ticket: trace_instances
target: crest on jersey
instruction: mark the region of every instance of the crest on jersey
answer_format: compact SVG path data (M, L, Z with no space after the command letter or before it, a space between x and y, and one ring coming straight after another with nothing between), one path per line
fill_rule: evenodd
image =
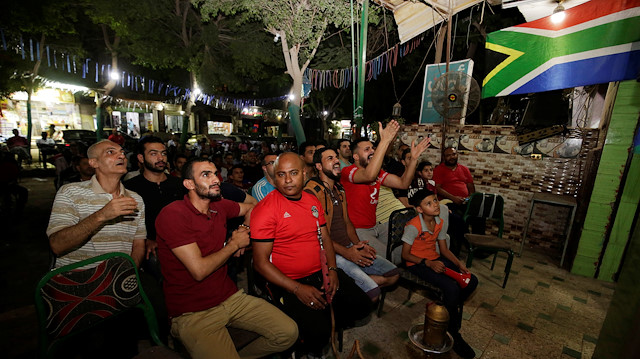
M319 213L318 209L315 205L311 207L311 211L313 216L317 219L319 218Z

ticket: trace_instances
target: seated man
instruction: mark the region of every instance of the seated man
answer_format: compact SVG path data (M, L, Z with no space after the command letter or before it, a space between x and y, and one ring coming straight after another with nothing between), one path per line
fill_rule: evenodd
M58 267L110 252L122 252L130 255L139 266L144 255L146 234L144 215L145 209L143 199L134 192L126 190L119 179L126 171L126 160L123 149L117 144L108 140L103 140L89 147L87 152L89 163L95 170L95 174L90 181L72 183L62 186L55 197L47 231L51 248L57 258L55 266Z
M262 162L262 168L264 175L252 188L252 196L256 198L257 201L261 201L264 197L272 191L275 190L274 181L275 174L274 173L274 165L276 158L280 154L268 153L262 155L261 164Z
M276 191L270 192L253 210L251 218L254 267L268 282L275 303L279 303L284 311L299 324L300 336L300 350L314 356L321 356L323 349L328 343L331 329L331 317L327 298L332 298L337 328L352 325L354 321L366 317L371 311L371 302L365 293L341 270L337 268L333 247L322 211L322 204L312 195L303 191L304 177L304 163L298 155L288 152L279 156L275 164ZM324 283L321 262L326 260L328 268L327 283ZM321 239L325 250L321 252ZM321 253L326 253L326 258Z
M330 234L336 254L337 267L341 269L354 280L357 284L369 297L374 302L378 300L381 287L393 285L399 278L399 272L397 267L382 256L377 256L374 248L368 245L367 241L360 241L348 216L344 190L339 183L340 169L340 159L334 150L329 148L321 148L314 153L314 163L320 176L309 179L304 189L318 198L324 209L324 214L327 224L327 229Z
M475 358L475 351L464 341L459 332L462 320L462 306L464 302L474 291L478 284L477 276L471 274L470 282L465 288L461 288L455 280L443 273L448 268L460 273L470 273L465 265L460 261L448 250L446 230L443 230L444 221L440 216L442 210L435 194L428 190L423 189L414 194L410 201L419 214L407 223L403 237L402 258L406 261L407 269L424 280L436 285L444 292L444 304L450 315L448 330L454 340L453 350L462 358Z
M7 139L6 144L10 152L17 156L18 164L20 168L22 161L28 162L26 163L31 163L30 146L25 137L19 136L19 133L17 129L13 129L12 132L14 136Z
M256 358L286 350L295 342L298 334L296 323L275 307L262 299L250 296L239 290L227 274L227 260L233 255L242 251L250 243L248 225L234 231L230 239L225 244L226 220L241 215L247 217L253 205L234 202L221 198L220 182L216 174L217 170L214 164L205 159L195 158L186 163L183 169L183 183L188 191L183 200L176 201L163 208L156 220L158 254L164 279L164 290L167 308L171 319L171 333L182 341L192 358ZM234 327L255 332L261 336L237 353L226 326Z
M244 168L240 165L234 165L231 170L228 176L228 182L232 184L246 193L249 193L249 189L252 187L252 183L249 182L244 179Z

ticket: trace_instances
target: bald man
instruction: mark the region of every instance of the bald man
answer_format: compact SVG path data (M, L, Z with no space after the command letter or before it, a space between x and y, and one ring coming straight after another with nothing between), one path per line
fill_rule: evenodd
M138 266L144 255L146 234L143 199L136 193L125 189L120 180L127 171L127 161L122 146L108 140L103 140L89 147L87 153L90 165L95 171L95 175L88 181L67 184L61 187L55 198L47 230L50 246L57 259L54 266L58 267L110 252L119 252L130 254Z
M303 191L304 181L304 163L298 155L288 152L279 156L275 163L275 186L277 190L270 193L254 208L251 217L251 238L253 246L254 269L267 279L276 304L298 324L300 339L298 351L320 357L329 340L331 325L328 297L332 298L337 326L353 325L354 321L366 317L372 309L371 300L343 271L337 268L334 250L326 225L321 204L315 196ZM328 267L328 283L323 285L323 274L320 263L325 259ZM318 232L319 230L327 258L321 256L321 245Z

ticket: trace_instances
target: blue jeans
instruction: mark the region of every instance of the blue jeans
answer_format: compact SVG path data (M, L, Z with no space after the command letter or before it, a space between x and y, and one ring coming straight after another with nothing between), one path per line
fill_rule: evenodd
M449 312L450 318L448 329L451 334L457 333L460 329L462 318L462 309L464 301L471 295L478 285L478 280L476 276L472 274L470 282L466 288L462 289L454 279L442 273L437 273L422 263L406 268L412 273L440 288L443 292L444 300L443 304ZM446 258L440 257L435 260L443 262L442 263L448 268L460 273L456 265Z
M357 286L365 292L372 299L376 298L381 293L377 283L369 275L374 275L390 277L399 273L398 268L393 264L384 258L378 255L371 266L362 267L355 263L350 261L338 254L336 254L336 259L337 267L343 270L347 275L353 279Z

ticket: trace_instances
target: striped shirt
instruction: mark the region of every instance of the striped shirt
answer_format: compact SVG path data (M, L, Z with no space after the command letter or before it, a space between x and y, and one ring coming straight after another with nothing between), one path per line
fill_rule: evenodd
M130 255L134 239L146 239L146 233L144 213L145 213L144 203L141 197L135 192L126 190L124 186L120 183L120 192L125 196L134 198L138 204L137 211L134 215L118 217L106 223L86 242L80 247L56 259L56 268L103 254L113 252L121 252ZM113 198L111 194L105 192L94 175L89 181L68 184L61 187L57 193L54 202L46 234L49 236L63 229L77 224L81 221L104 207Z
M275 190L275 187L265 178L267 177L263 177L263 178L256 182L256 183L253 187L251 195L258 201L261 201L267 195L274 190Z

